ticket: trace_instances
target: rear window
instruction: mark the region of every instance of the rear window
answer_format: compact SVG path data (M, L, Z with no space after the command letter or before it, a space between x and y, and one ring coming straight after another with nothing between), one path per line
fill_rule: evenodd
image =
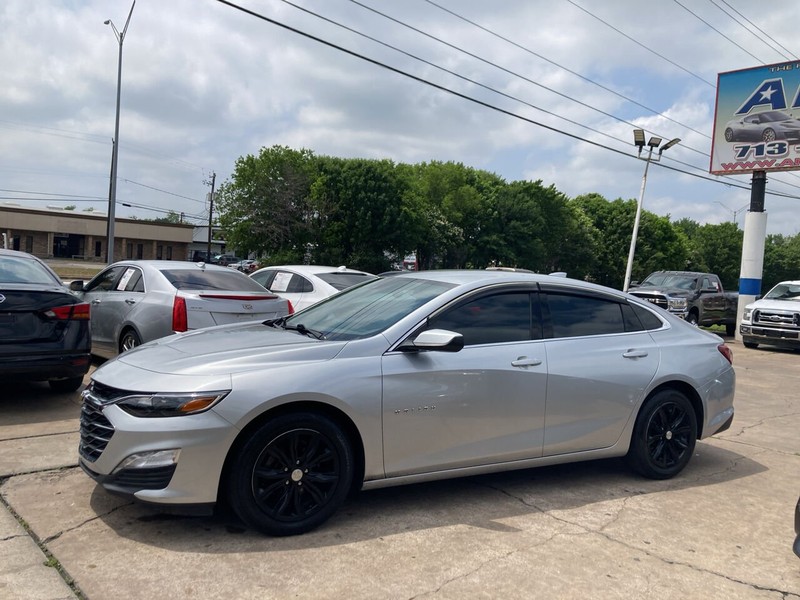
M265 292L265 288L242 273L232 269L219 270L181 269L165 269L160 271L176 289L183 290L215 290L240 291Z
M325 273L316 273L316 276L336 289L340 291L369 280L377 278L372 274L362 273L332 272Z
M61 281L55 278L48 269L36 260L20 256L6 256L0 257L0 283L23 283L46 284L57 284L61 285Z

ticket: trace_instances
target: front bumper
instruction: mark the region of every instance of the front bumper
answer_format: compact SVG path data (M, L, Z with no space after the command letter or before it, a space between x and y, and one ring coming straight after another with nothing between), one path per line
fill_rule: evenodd
M739 328L743 341L789 348L800 348L800 332L796 329L787 329L775 327L765 327L742 323Z
M136 418L114 404L100 405L84 400L81 419L80 465L87 474L110 492L131 497L142 502L176 506L193 505L211 506L216 502L220 478L225 459L237 434L238 430L212 410L200 414L165 418ZM145 455L170 450L178 450L175 464L143 468L120 468L124 461L133 455Z

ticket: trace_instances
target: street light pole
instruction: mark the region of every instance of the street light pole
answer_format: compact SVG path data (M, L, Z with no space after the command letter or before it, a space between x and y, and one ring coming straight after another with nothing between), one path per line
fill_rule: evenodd
M111 178L109 192L109 203L107 221L107 250L106 257L109 264L114 262L114 229L117 179L117 166L119 143L119 132L122 62L123 50L123 43L135 4L134 0L123 29L120 33L111 20L106 20L103 24L110 25L118 42L119 49L118 60L115 129L112 147Z
M649 166L651 162L659 162L663 152L680 142L680 138L674 138L659 148L658 153L654 158L653 151L661 145L662 138L653 135L647 143L648 151L646 158L642 158L642 151L645 145L644 131L640 129L634 129L634 143L638 149L638 158L646 161L635 217L624 282L623 291L627 292L629 288L631 278L633 262L637 240L643 202Z

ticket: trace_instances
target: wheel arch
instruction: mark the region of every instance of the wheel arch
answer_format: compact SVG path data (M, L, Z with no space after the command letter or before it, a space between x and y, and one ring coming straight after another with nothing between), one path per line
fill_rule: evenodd
M324 416L328 418L341 428L351 444L355 465L351 487L350 494L357 492L363 485L365 466L365 452L362 438L353 420L341 410L329 404L315 401L295 401L275 407L259 415L246 425L237 435L227 452L219 480L217 494L218 502L224 498L223 487L228 478L231 464L233 458L241 447L249 438L251 434L271 419L288 414L299 413L312 413Z
M673 381L665 382L656 387L650 392L640 408L640 412L644 406L655 394L666 389L671 389L681 392L689 401L694 411L697 425L697 439L701 439L703 434L703 428L705 416L701 399L695 388L690 384L684 381L674 380Z
M138 329L133 323L129 322L125 322L121 327L118 334L116 338L116 349L117 353L121 353L122 340L124 336L127 331L132 331L136 334L140 341L140 343L144 343L144 341L141 333Z

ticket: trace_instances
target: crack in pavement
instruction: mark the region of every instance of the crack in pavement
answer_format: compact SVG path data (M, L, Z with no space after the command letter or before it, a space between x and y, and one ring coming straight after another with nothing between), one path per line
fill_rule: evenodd
M70 528L65 529L42 540L42 544L47 544L58 539L63 535L77 530L92 522L105 517L123 508L135 505L135 502L129 502L112 508L106 512L98 514L83 521Z
M598 529L594 529L568 519L551 514L544 509L504 489L484 483L485 487L495 490L548 517L564 524L576 527L585 533L597 535L612 543L617 544L671 566L680 566L699 573L715 576L730 582L748 587L755 590L781 594L783 598L800 598L800 594L738 579L722 573L699 567L689 563L664 557L649 550L635 546L613 537L604 530L612 523L618 521L626 507L628 501L637 496L625 498L612 520ZM559 531L549 538L548 542L558 535L572 535Z
M54 432L50 433L29 435L14 437L0 438L0 442L15 441L31 439L42 438L67 435L79 434L81 432L78 430L69 430L71 431L59 432Z

